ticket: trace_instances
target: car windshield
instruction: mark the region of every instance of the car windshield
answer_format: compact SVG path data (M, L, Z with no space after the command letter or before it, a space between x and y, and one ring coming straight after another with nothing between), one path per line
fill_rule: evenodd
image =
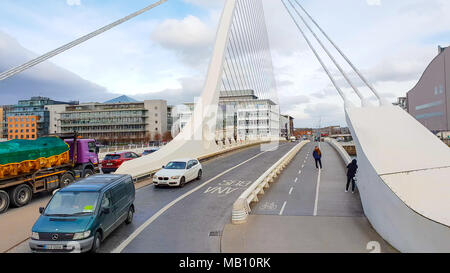
M57 192L48 205L45 211L45 216L62 216L89 215L93 213L97 205L97 201L100 193L94 192Z
M145 155L147 155L155 152L158 150L146 150L142 153Z
M114 155L106 155L104 159L105 160L113 160L120 159L121 156L120 155L116 155L112 154Z
M165 168L166 169L185 169L186 167L186 162L170 162L170 164L169 162Z

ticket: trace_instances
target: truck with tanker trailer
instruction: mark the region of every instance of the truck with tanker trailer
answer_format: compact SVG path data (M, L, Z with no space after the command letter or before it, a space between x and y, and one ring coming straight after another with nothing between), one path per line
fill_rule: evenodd
M51 192L55 190L66 186L80 178L84 178L99 172L99 160L98 155L99 151L95 139L86 139L78 138L76 133L74 134L57 135L39 138L35 140L23 140L17 139L0 143L0 214L6 211L10 206L17 207L21 207L27 205L31 200L34 194L42 192Z

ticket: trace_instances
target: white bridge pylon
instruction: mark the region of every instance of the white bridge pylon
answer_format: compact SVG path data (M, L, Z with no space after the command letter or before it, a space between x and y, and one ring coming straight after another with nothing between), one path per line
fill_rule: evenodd
M225 145L216 143L217 121L217 116L220 94L235 94L244 96L249 89L260 99L268 99L278 103L265 22L262 0L226 0L218 27L215 44L204 87L201 97L196 102L191 120L172 141L158 151L150 155L139 158L132 161L124 162L116 172L118 174L129 174L136 178L147 175L151 172L159 169L171 160L187 158L198 158L216 153L223 150ZM245 140L235 143L233 135L232 143L225 146L234 146L245 145L260 140L268 140L278 142L279 138ZM277 135L281 131L277 128Z
M402 252L450 252L450 149L426 128L400 107L387 103L315 21L297 0L281 0L285 7L333 83L343 98L347 122L356 145L358 165L358 186L365 214L377 232L394 247ZM298 18L302 21L307 28L319 42L323 46L317 35L304 19L300 10L305 14L324 36L337 50L379 100L380 106L369 106L362 100L362 107L356 107L348 103L345 96L326 66L304 32ZM341 68L340 73L345 74ZM345 75L351 86L353 86Z

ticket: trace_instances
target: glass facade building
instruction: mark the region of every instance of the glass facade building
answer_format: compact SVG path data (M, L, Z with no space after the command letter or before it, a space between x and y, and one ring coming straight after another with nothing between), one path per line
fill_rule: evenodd
M17 105L12 106L6 113L6 126L11 129L9 122L9 118L33 117L37 117L37 124L36 133L37 133L36 137L40 137L48 135L49 133L50 116L49 111L45 109L45 105L68 104L76 104L79 102L62 102L49 99L51 98L41 97L33 97L28 100L20 100Z

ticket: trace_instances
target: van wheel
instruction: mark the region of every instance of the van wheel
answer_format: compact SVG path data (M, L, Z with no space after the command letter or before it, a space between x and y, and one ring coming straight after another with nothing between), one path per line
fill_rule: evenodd
M101 245L101 242L102 238L101 233L97 231L94 237L94 239L92 247L90 252L93 253L97 253Z
M128 211L128 214L126 219L125 222L127 225L132 223L133 218L134 214L134 211L132 206L131 205Z
M197 180L201 180L202 176L202 170L199 170Z
M75 178L69 173L64 173L66 174L63 174L60 180L60 188L63 188L74 182L75 182Z
M180 181L180 183L179 187L182 188L185 186L185 177L182 177Z
M13 206L17 207L21 207L26 205L31 201L33 192L32 191L31 187L26 184L22 184L17 186L10 191L10 199Z
M10 203L10 199L8 193L4 191L0 191L0 214L6 211L9 207Z
M86 178L90 176L94 175L94 171L90 169L86 169L83 174L83 178Z

